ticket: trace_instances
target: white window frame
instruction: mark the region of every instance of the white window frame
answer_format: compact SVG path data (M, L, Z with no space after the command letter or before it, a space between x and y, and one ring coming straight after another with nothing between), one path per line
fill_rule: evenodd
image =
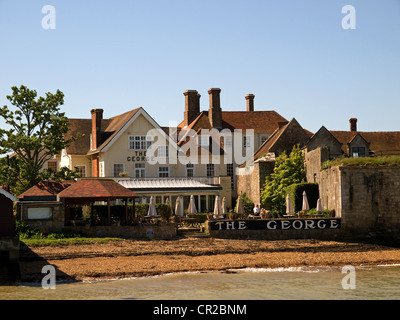
M49 160L47 163L47 169L50 169L56 172L58 171L58 162L54 160ZM49 168L49 163L55 163L55 170L51 168Z
M189 177L194 177L195 175L195 165L191 163L187 163L189 164L186 164L185 169L186 167L186 176ZM190 169L192 171L192 175L189 175L188 173ZM188 167L189 166L191 167Z
M215 164L211 163L207 164L206 165L206 173L207 177L215 177ZM212 175L209 174L213 173L212 174Z
M144 163L135 163L134 168L134 177L137 178L145 178L146 176L146 164Z
M158 153L157 153L159 158L168 158L169 156L169 147L167 146L159 146L158 149Z
M113 177L119 177L119 175L121 172L125 172L125 164L121 163L114 163L113 166ZM117 164L119 167L121 164L122 168L122 171L118 172L117 176L116 173L116 168Z
M103 177L105 176L104 167L104 161L100 161L99 164L99 177Z
M128 149L131 150L138 150L145 151L151 149L151 148L153 141L153 137L149 136L144 136L136 135L134 136L129 136L128 141Z
M82 177L87 177L86 166L87 165L76 165L75 167L79 169L79 168L83 168L84 170L84 175L80 175L82 174L78 171L79 175Z
M158 174L160 179L161 178L168 178L170 175L170 170L169 166L161 166L163 167L159 167ZM163 169L168 169L166 170L161 170ZM162 176L165 175L167 176Z

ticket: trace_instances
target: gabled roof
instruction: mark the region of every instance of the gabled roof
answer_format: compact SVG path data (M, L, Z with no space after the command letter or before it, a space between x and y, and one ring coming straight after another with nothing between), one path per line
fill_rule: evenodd
M78 139L70 144L66 149L67 153L71 155L86 155L90 148L90 137L92 130L92 119L77 119L71 118L68 119L69 123L69 131L66 133L65 138L66 140L79 135L81 136ZM111 119L102 119L102 128L106 128L110 123Z
M144 109L140 107L116 116L109 119L109 124L105 127L102 126L102 142L96 150L90 150L90 144L89 146L89 150L86 154L92 154L97 152L102 151L108 147L112 144L114 139L119 136L124 127L126 127L140 110Z
M14 202L17 201L17 198L16 198L10 193L2 188L0 188L0 195L2 195Z
M275 130L272 134L258 149L253 155L253 159L256 160L265 155L272 153L279 154L284 151L290 151L294 146L298 144L302 147L309 139L309 132L306 130L304 130L294 117L290 122Z
M20 200L37 200L40 198L45 198L55 196L59 193L72 185L76 181L41 181L17 197Z
M368 143L370 144L369 148L374 154L378 156L393 155L400 155L400 131L386 132L368 132L346 131L329 131L342 145L342 149L347 154L347 144L351 142L358 134Z
M66 148L67 153L73 155L89 155L100 152L105 152L119 137L139 115L143 115L156 129L160 129L160 133L167 139L172 146L177 144L167 135L168 128L159 126L149 114L141 107L140 107L107 119L102 119L101 125L101 143L96 150L90 150L90 137L92 130L92 119L69 119L70 129L66 135L66 139L81 134L85 135L79 138Z
M323 134L323 133L328 135L331 136L332 139L336 140L337 143L340 143L337 138L333 135L331 131L330 131L324 126L322 126L317 132L310 137L310 139L307 144L311 143L318 135Z
M60 199L64 198L85 199L110 199L129 198L133 198L138 196L138 195L122 186L118 183L112 179L92 178L94 179L82 179L78 181L72 185L68 188L59 193L58 196Z

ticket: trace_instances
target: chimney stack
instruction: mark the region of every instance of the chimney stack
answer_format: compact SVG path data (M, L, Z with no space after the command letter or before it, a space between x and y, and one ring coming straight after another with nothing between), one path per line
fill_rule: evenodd
M208 90L209 96L210 107L209 108L208 114L211 125L214 128L222 128L222 111L220 105L220 95L221 89L217 88L212 88Z
M103 109L93 109L91 110L92 120L92 138L91 149L94 150L100 145L101 141L101 123L103 116Z
M357 132L357 118L352 118L348 121L350 121L350 131L353 132Z
M245 96L245 98L247 101L247 111L250 112L254 111L254 99L255 95L253 94L249 94Z
M198 94L198 91L194 90L188 90L183 93L185 97L185 103L184 122L184 126L188 126L197 116L200 112L200 94Z

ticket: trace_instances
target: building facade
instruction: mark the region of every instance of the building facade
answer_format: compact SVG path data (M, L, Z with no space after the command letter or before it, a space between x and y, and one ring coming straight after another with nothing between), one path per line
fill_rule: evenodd
M232 208L234 204L232 199L236 197L236 172L238 167L247 161L252 161L255 152L277 129L287 124L287 120L274 111L254 111L254 94L245 95L246 107L243 111L223 111L221 107L220 88L212 88L208 90L209 98L209 109L201 112L200 95L196 90L188 90L183 93L185 98L184 120L175 127L161 127L144 108L140 107L107 119L103 118L103 109L92 109L90 119L69 119L70 130L65 138L80 136L77 140L48 162L47 167L55 170L66 167L72 170L76 167L82 177L98 177L113 178L143 197L137 201L148 202L151 195L155 195L158 202L170 202L173 207L178 197L185 208L191 195L197 190L195 196L199 211L212 210L215 196L220 195L225 198L227 208Z

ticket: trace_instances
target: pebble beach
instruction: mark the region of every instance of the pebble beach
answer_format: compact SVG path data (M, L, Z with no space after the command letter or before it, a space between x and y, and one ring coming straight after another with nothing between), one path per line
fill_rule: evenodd
M88 244L54 247L26 247L21 252L21 261L20 265L22 281L39 281L43 276L41 270L44 265L53 265L56 269L57 281L66 280L87 281L151 276L172 273L201 271L228 271L233 269L252 268L284 268L306 266L341 266L348 265L359 266L400 264L400 248L389 247L375 244L353 243L313 240L281 240L277 241L251 240L239 240L210 238L181 237L175 240L115 240L100 244Z

